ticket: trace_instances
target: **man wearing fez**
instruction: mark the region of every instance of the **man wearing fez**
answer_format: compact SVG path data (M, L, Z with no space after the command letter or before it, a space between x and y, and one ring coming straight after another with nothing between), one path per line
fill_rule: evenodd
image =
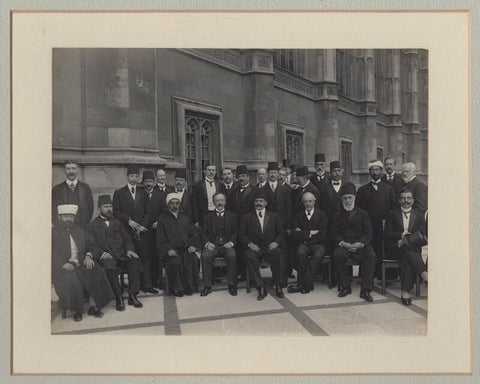
M250 178L248 170L245 165L239 165L236 169L236 174L239 181L238 187L234 190L233 197L233 211L236 215L238 225L240 223L244 215L253 211L254 209L254 192L255 188L250 184ZM245 262L242 250L237 248L237 260L238 272L240 276L240 281L244 280L246 275L245 266Z
M320 202L318 206L326 213L329 220L333 215L334 213L339 211L342 205L340 196L339 192L341 187L344 185L349 185L354 187L354 184L350 182L344 182L342 179L344 171L341 166L339 161L332 161L330 164L330 178L321 188L319 192L320 194Z
M205 176L202 180L198 181L192 185L192 205L193 221L197 229L200 228L206 214L210 211L214 211L215 207L212 199L214 194L221 191L222 187L221 182L215 179L216 173L216 166L207 162L204 170Z
M276 212L282 222L283 229L291 229L293 217L293 210L290 192L290 188L286 186L283 186L278 183L278 162L268 162L268 181L264 187L267 195L267 204L266 209L272 212Z
M72 204L78 206L78 211L75 217L75 224L85 229L92 217L93 211L93 199L91 190L88 184L82 182L77 179L78 169L78 163L74 160L66 160L64 163L64 170L66 177L65 181L53 187L52 192L52 223L55 224L58 222L57 209L58 205Z
M156 233L157 239L157 249L159 253L159 257L165 260L167 277L170 288L177 297L181 297L185 294L189 295L198 290L199 282L199 261L196 254L199 250L201 246L197 231L190 217L184 213L180 211L180 196L176 193L171 193L167 195L166 200L168 211L161 214L158 220Z
M385 230L385 250L389 258L394 259L402 260L401 283L401 299L403 304L408 306L411 305L410 291L414 284L416 275L419 274L426 281L428 281L428 275L425 264L421 256L421 247L427 243L420 241L425 234L426 226L424 216L421 212L413 208L414 202L414 198L412 192L405 187L401 192L399 200L400 207L390 211L386 221Z
M237 242L237 220L235 214L225 209L227 201L224 193L218 192L213 197L213 201L215 205L215 211L207 213L205 216L201 234L203 249L201 256L203 283L204 287L201 292L201 296L206 296L212 292L212 261L214 257L223 257L226 261L226 266L228 289L230 295L237 296L237 273L236 252L234 247Z
M154 293L159 293L152 287L151 270L151 252L147 232L147 228L144 224L145 219L149 205L148 196L144 189L139 185L140 177L140 171L138 166L132 165L127 167L127 185L115 191L113 195L113 215L122 222L126 230L133 238L136 253L138 254L142 262L143 271L141 281L142 288L145 292Z
M119 311L124 311L125 307L118 278L118 270L122 268L127 268L128 274L128 304L138 308L144 307L136 297L139 291L141 263L139 258L135 251L132 238L126 230L121 222L113 216L113 212L112 201L109 195L100 195L98 199L98 206L100 210L100 214L94 220L89 223L87 230L93 237L100 251L97 261L106 271L107 276L116 298L116 309Z
M302 199L303 195L308 192L313 194L315 198L315 204L317 204L320 198L319 191L309 177L309 172L307 166L302 166L297 169L296 176L300 187L296 191L296 198L294 208L295 213L299 212L304 210L304 205Z
M264 168L259 168L257 172L257 183L256 187L261 188L262 188L266 185L267 179L267 170Z
M298 274L297 284L288 287L288 292L291 293L301 292L305 294L313 290L313 276L318 267L321 263L326 251L325 244L327 236L327 224L328 220L326 214L321 210L315 207L316 196L310 192L305 192L302 196L302 201L305 209L297 212L294 221L294 227L292 235L298 244L296 251Z
M344 184L340 191L342 206L339 211L335 212L333 216L333 222L330 236L335 245L334 256L334 261L341 288L337 297L344 297L352 293L350 281L347 271L347 260L352 257L359 263L362 270L362 283L360 297L369 302L374 301L370 293L373 287L373 277L375 266L376 255L370 244L372 236L372 231L370 221L367 212L355 206L356 191L354 185Z
M233 170L229 167L225 167L222 171L222 183L220 192L224 193L226 197L226 209L232 212L233 208L233 201L232 197L233 197L234 190L237 186L237 184L234 180Z
M315 162L315 168L316 172L312 175L311 180L315 187L320 190L322 186L328 183L329 179L329 174L326 172L327 168L327 164L325 159L325 155L322 153L317 153L314 158Z
M427 189L426 185L417 178L415 174L416 172L416 168L415 164L410 162L402 165L402 176L404 183L404 187L408 188L412 192L414 200L413 208L417 210L424 215L428 208L428 202Z
M52 230L52 281L59 299L58 304L62 310L62 318L67 318L67 310L72 310L74 321L81 321L84 310L83 299L84 288L88 293L90 306L87 314L97 317L103 317L103 312L99 311L115 297L102 267L96 264L94 260L99 251L92 236L82 228L74 224L75 218L78 211L78 205L58 205L58 222Z
M395 194L397 200L403 187L403 179L401 175L395 172L395 167L396 163L394 158L390 157L387 157L384 159L385 173L380 180L385 183L393 187Z
M369 216L372 228L372 240L371 244L376 254L377 258L375 273L375 277L381 280L381 270L383 255L383 248L382 244L383 236L383 222L386 218L389 211L397 205L395 198L395 192L391 186L382 182L381 177L383 166L381 160L371 160L368 165L369 173L371 178L369 182L358 189L356 200L356 205L367 212Z
M261 258L265 258L268 263L270 263L277 297L283 298L284 294L282 288L284 277L285 262L283 251L283 245L285 238L285 233L282 222L277 213L266 210L267 202L267 193L264 187L255 189L254 204L255 210L245 215L241 223L239 234L240 238L240 242L245 249L244 254L246 265L249 275L254 281L257 287L258 293L257 300L262 300L267 296L267 292L263 284L259 269Z

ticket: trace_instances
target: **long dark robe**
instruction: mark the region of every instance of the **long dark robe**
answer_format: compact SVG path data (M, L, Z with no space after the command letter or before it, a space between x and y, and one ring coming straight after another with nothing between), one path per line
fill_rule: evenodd
M103 308L106 305L114 298L114 294L111 288L104 270L101 266L96 263L92 269L87 269L83 263L87 252L91 252L93 257L96 257L99 251L91 235L79 227L74 225L69 231L59 224L52 229L52 281L59 299L58 305L63 309L70 309L74 312L84 312L83 297L83 288L90 294L99 309ZM71 255L70 234L78 247L78 256L79 266L72 262L75 267L74 271L67 271L62 266L70 260Z

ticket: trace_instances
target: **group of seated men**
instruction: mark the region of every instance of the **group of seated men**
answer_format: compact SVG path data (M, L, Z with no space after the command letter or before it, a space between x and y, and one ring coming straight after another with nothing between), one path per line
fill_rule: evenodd
M90 187L77 179L78 165L74 160L65 161L66 180L53 188L52 279L64 318L71 309L75 321L81 321L86 293L89 301L88 315L103 317L101 309L115 298L117 310L124 311L125 307L118 278L119 268L128 272L128 304L136 308L143 307L137 296L141 288L147 293L158 293L157 288L162 288L162 268L166 269L169 289L176 296L190 295L200 290L200 296L207 296L212 292L213 258L222 257L226 262L226 273L229 295L237 296L237 285L247 274L258 290L257 300L262 300L268 295L259 271L263 259L271 266L276 297L283 299L286 286L288 292L308 294L314 287L314 275L327 253L332 259L339 289L338 296L343 298L352 292L347 261L352 258L360 265L361 275L360 297L371 303L374 277L381 278L381 262L384 257L402 260L401 280L402 304L411 305L410 293L418 273L426 282L429 278L421 255L421 246L425 244L427 199L426 185L415 177L415 164L403 163L400 175L395 173L395 159L376 160L369 163L370 181L357 189L353 183L343 180L343 170L339 161L332 161L328 173L324 154L316 154L314 174L307 167L269 162L268 167L257 170L257 183L251 183L249 171L245 165L236 166L235 178L232 168L223 168L221 180L217 178L217 167L211 163L206 165L203 179L187 187L185 169L176 169L174 186L167 185L165 169L143 171L141 181L139 166L129 166L127 170L127 184L114 192L113 199L107 194L98 197L99 216L92 220L93 200ZM297 272L296 284L286 284L294 268ZM204 285L200 288L200 266Z

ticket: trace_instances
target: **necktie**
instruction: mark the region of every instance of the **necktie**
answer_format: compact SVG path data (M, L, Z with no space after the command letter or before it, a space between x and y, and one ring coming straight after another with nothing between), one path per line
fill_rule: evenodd
M134 194L135 194L135 188L133 187L131 187L131 193Z
M403 211L402 212L407 220L408 218L408 216L411 212L411 210L407 212Z
M340 182L338 181L333 181L333 185L340 185Z
M230 187L229 185L226 185L226 189L227 191L231 188Z
M262 211L258 211L260 212L258 214L260 218L263 216Z
M270 184L271 189L274 193L275 191L275 186L272 182L272 184Z
M75 189L75 184L73 183L72 182L69 186L72 191L76 190Z
M307 210L307 217L310 217L312 213L311 212L310 210Z
M371 183L374 189L377 190L378 190L378 183L372 181Z

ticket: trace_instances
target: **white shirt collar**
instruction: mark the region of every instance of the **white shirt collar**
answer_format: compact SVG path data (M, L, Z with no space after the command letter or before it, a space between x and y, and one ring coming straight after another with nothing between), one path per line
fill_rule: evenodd
M370 179L370 182L375 184L379 184L381 181L381 179L379 179L376 181L372 179Z
M399 208L403 211L401 212L407 213L411 213L412 209L412 207L408 208L410 209L405 209L402 207Z
M166 188L166 183L164 184L157 183L157 186L160 188Z
M261 213L262 211L262 217L265 217L265 213L266 209L264 208L261 210L255 210L255 211L258 217L260 211Z
M74 184L72 185L76 186L78 184L78 180L76 177L73 181L66 179L67 186L68 185Z
M246 184L246 185L242 187L241 185L240 188L243 189L244 189L248 187L249 185L249 183Z
M276 181L269 181L269 185L273 185L275 188L277 186L278 180Z
M233 184L233 180L232 182L228 184L229 183L224 183L225 186L231 188L232 188L234 183Z
M208 181L209 183L213 183L215 179L210 179L206 177L205 176L205 181Z
M307 180L306 184L300 187L304 188L310 184L310 180Z
M415 178L416 178L416 175L414 175L407 181L405 181L405 183L409 183L411 181Z
M127 183L127 185L130 191L131 191L132 187L136 190L136 187L138 186L134 185L133 185L129 183Z
M311 215L309 216L312 216L314 212L315 208L312 208L310 211ZM305 210L305 215L309 214L308 213L308 211L306 208Z

